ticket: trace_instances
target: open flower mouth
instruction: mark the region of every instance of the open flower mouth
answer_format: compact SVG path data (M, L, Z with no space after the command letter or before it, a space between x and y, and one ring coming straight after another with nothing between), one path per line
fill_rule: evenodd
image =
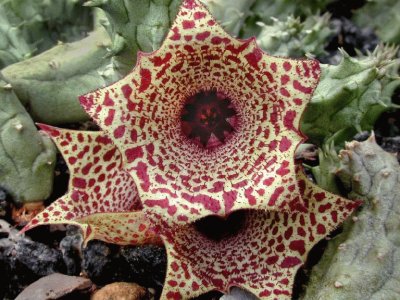
M228 239L232 237L237 236L246 226L247 219L248 215L245 210L239 210L233 212L224 218L216 216L208 216L194 222L193 227L206 238L213 241L218 242L224 239Z
M187 98L181 114L181 124L183 134L196 144L201 146L207 149L211 149L217 147L222 144L237 130L238 124L238 116L231 100L222 93L214 90L209 91L201 91Z

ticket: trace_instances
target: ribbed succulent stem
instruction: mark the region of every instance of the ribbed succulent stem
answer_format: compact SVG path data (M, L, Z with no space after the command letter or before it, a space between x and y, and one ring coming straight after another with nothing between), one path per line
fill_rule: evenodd
M397 74L399 60L395 58L398 48L389 47L380 45L371 53L366 56L352 57L342 50L342 59L339 65L321 65L322 73L320 82L303 117L301 130L308 136L310 142L320 146L333 142L337 148L343 146L344 142L349 140L358 132L365 130L371 130L381 113L393 107L391 97L394 91L400 84L400 80Z
M295 57L303 57L307 54L310 54L314 56L319 56L325 53L324 49L332 32L329 26L330 14L325 14L322 16L314 15L308 17L303 21L298 17L296 18L291 15L282 20L275 18L271 18L272 23L268 25L262 22L256 23L261 27L261 31L257 38L257 41L261 48L272 55Z
M375 142L374 138L370 137L367 141L360 143L355 141L347 144L345 150L341 151L340 156L341 165L338 174L341 179L350 192L349 197L353 199L362 199L364 203L360 211L345 223L342 233L331 240L320 262L313 268L306 292L302 299L306 300L323 299L333 300L362 299L398 299L400 295L398 284L400 277L400 241L398 231L400 220L398 216L400 212L400 167L395 157L381 149Z
M0 179L1 187L7 191L13 198L17 202L21 203L26 202L42 201L49 197L52 190L53 180L53 173L55 165L55 156L56 150L50 139L40 134L37 130L29 115L20 103L14 93L11 85L0 80L0 99L1 103L0 118Z

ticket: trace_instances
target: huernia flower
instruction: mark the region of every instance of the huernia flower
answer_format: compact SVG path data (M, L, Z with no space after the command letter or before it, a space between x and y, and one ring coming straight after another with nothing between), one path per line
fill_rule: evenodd
M132 176L137 184L144 211L158 212L159 217L165 220L186 223L210 215L227 216L230 212L244 208L293 211L298 204L302 202L296 182L294 159L294 151L304 137L298 129L301 116L319 79L319 63L314 60L298 60L269 56L257 46L255 39L239 40L230 37L197 0L185 0L172 27L160 49L150 54L139 53L136 66L125 78L111 85L80 97L82 105L121 151L126 169Z

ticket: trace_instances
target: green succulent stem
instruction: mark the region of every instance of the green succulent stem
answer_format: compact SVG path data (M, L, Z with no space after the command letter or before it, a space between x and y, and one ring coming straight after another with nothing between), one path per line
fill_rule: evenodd
M347 144L346 149L340 152L340 167L337 173L348 191L350 199L361 200L365 203L359 212L345 223L342 233L330 240L321 260L312 270L306 292L302 299L307 300L325 299L329 300L398 299L400 295L398 284L400 277L400 241L398 231L400 220L398 216L400 209L400 169L399 164L394 156L384 151L376 144L373 136L368 140L361 143L355 141Z
M391 97L394 91L400 84L400 80L397 74L399 64L399 60L395 58L398 48L379 45L373 52L361 57L351 57L342 50L342 61L337 65L321 65L322 72L320 82L304 115L302 121L301 129L309 137L308 141L321 147L325 144L334 143L337 148L342 147L345 141L349 141L358 132L372 129L378 117L385 111L394 107L391 101Z
M42 123L55 124L77 122L89 119L82 109L78 101L78 96L99 86L108 84L117 79L118 74L113 65L110 58L106 58L111 41L104 29L98 29L83 40L72 43L61 44L35 57L9 66L1 71L4 79L12 85L18 98L28 109L33 119Z
M271 18L271 24L266 24L262 22L257 23L261 28L261 32L257 37L257 41L260 47L267 52L273 55L293 57L303 57L307 54L315 56L320 56L325 53L324 48L328 42L328 38L332 35L332 31L329 26L330 14L325 14L321 16L312 16L308 17L303 21L298 17L296 18L291 15L282 20L275 18Z
M53 173L55 165L56 150L53 144L49 138L39 133L36 128L29 115L19 101L14 93L11 85L0 80L0 98L1 102L0 115L0 185L13 197L14 201L20 203L27 202L42 201L49 197L52 190L53 180Z

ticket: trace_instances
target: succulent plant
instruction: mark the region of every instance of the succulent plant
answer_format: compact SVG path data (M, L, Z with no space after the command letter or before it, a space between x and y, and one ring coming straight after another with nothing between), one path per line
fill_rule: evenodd
M76 40L81 38L92 28L93 24L92 14L90 10L82 7L83 0L60 0L56 2L39 0L1 0L0 4L4 9L5 14L12 25L19 28L27 42L31 44L36 44L37 50L41 52L53 46L58 41L64 41L64 42Z
M336 174L339 166L339 159L333 143L329 144L324 144L322 148L318 152L319 161L319 165L311 168L312 173L317 184L322 188L330 192L337 194L341 194L337 182L337 178Z
M374 29L381 40L388 43L393 43L400 44L400 2L396 0L369 0L363 7L356 11L353 17L353 21L360 26L372 27Z
M346 150L340 151L340 168L338 174L343 183L350 192L349 197L355 199L363 199L364 203L360 211L350 220L346 221L343 232L328 242L328 247L319 263L313 268L307 289L303 299L311 300L316 299L398 299L400 295L398 284L400 277L399 269L400 261L399 236L398 231L400 224L398 216L400 209L400 199L399 164L394 156L382 150L376 143L373 135L366 141L361 143L355 141L346 145Z
M0 69L6 66L30 57L34 51L34 49L27 42L24 38L19 29L11 24L8 19L4 8L0 3L0 34L2 38L0 40Z
M398 65L399 61L395 59L397 48L378 46L373 52L366 56L350 57L346 52L342 51L342 60L339 65L322 65L321 80L303 117L301 129L309 139L310 142L320 146L334 142L336 147L342 146L346 140L350 140L356 133L365 130L371 130L381 113L396 106L391 102L391 97L394 91L400 84L400 80L397 74Z
M262 298L278 297L285 300L290 298L295 272L302 264L312 246L331 231L357 207L358 203L326 192L309 182L300 168L295 165L294 152L297 145L305 139L298 129L302 112L310 99L319 78L319 63L313 59L301 60L268 56L258 47L254 39L244 40L232 39L214 20L207 9L197 0L184 0L177 16L160 49L150 54L139 53L136 65L132 71L122 79L108 86L81 96L80 101L86 111L104 130L96 133L79 132L43 127L54 138L73 171L69 193L29 223L28 227L49 223L76 222L87 231L87 222L92 223L103 239L119 243L129 242L126 227L130 222L121 222L113 208L118 208L118 213L130 215L132 225L146 220L159 236L165 244L168 255L168 266L162 298L189 298L213 289L225 291L232 285L244 287ZM236 215L245 216L238 231L219 240L212 240L198 230L195 221L207 222L207 216L229 218ZM140 211L128 205L126 194L134 185L117 177L128 174L133 178L143 207ZM107 1L94 1L90 4L112 5ZM134 226L133 233L138 235L141 227ZM102 216L107 212L112 213L110 219ZM104 229L110 223L113 227ZM98 154L90 155L98 149Z
M262 29L260 33L257 37L257 42L263 50L272 55L295 57L303 57L307 54L311 54L314 56L319 56L325 53L324 48L328 42L327 40L332 33L332 31L329 27L329 14L325 14L321 16L316 16L318 15L308 17L303 21L298 17L289 16L283 20L272 18L272 23L268 25L261 22L257 23Z
M255 2L255 0L202 0L203 3L209 8L216 20L233 36L238 36L239 33L244 23L245 19L249 16L251 7Z
M12 84L14 90L22 104L27 107L32 118L36 121L44 122L52 124L77 122L87 120L88 116L82 110L77 99L78 95L94 88L99 85L105 85L118 78L111 62L106 56L108 54L107 46L111 46L111 42L104 29L99 29L80 41L68 44L59 45L45 52L30 59L12 65L0 71L7 82Z
M265 24L270 25L274 19L285 20L288 16L292 15L296 17L306 17L315 14L324 8L332 0L318 0L314 1L310 0L302 1L301 6L296 0L256 0L252 6L251 11L241 31L241 37L257 36L261 29L255 24L258 22L262 22Z
M1 102L0 119L1 128L0 141L0 184L13 198L18 203L42 201L49 197L52 190L54 165L55 167L55 148L49 138L40 134L25 109L20 103L14 93L11 86L0 80L0 98Z
M312 246L338 226L360 204L329 193L309 182L294 162L294 150L304 138L298 129L301 115L318 81L319 69L317 61L277 58L264 54L255 43L255 39L240 41L228 36L197 0L185 0L176 21L172 22L181 1L154 1L90 0L85 6L100 7L106 14L98 20L106 29L98 28L81 41L59 45L31 59L26 58L55 44L57 39L69 41L81 36L89 24L61 27L78 14L76 0L64 0L55 5L43 0L23 1L0 0L0 31L8 38L0 41L0 65L27 59L3 70L1 74L35 120L53 124L60 124L88 120L86 112L102 126L102 132L79 132L42 125L43 131L50 135L67 161L71 174L69 192L36 216L24 230L45 224L64 223L80 225L87 241L94 238L119 244L165 243L168 255L168 269L162 298L188 298L215 289L226 292L231 285L240 286L262 298L290 299L295 273L305 261ZM305 299L317 299L332 294L333 299L357 299L362 289L362 298L398 298L394 283L399 277L395 271L391 278L383 269L397 266L395 228L398 224L389 208L397 198L388 192L397 171L389 158L378 159L380 151L370 140L365 143L351 143L343 153L341 175L345 183L351 181L355 199L366 195L366 204L359 216L346 223L343 234L334 240L312 279ZM335 176L338 161L333 145L339 147L358 131L370 129L382 112L394 106L389 99L399 82L394 60L396 49L380 48L365 57L353 58L343 52L342 62L337 66L322 65L322 77L303 119L302 129L320 148L320 166L312 169L317 182L327 190L338 192ZM307 1L301 7L294 1L244 1L204 0L226 31L243 38L262 29L257 41L270 54L299 57L308 53L322 55L324 42L330 33L327 17L306 16L325 6L329 0ZM6 99L6 110L17 114L24 126L0 120L6 129L2 135L12 132L0 148L0 170L9 172L0 181L19 202L43 199L49 194L54 163L54 150L47 137L38 134L28 115L5 82L0 96ZM208 222L209 218L227 221L239 215L241 229L216 241L198 230L198 222ZM42 145L31 153L38 153L36 173L32 173L30 156L14 159L22 153L14 150L32 143ZM366 253L365 240L377 244L372 256L358 257L354 253ZM26 173L9 171L9 160ZM56 28L56 35L48 35L47 26ZM19 194L26 185L30 196ZM40 42L32 43L27 31ZM380 207L377 198L389 201ZM389 171L375 167L387 164ZM83 94L80 100L84 109L78 103L77 96ZM387 232L387 239L376 238ZM265 23L259 28L254 25L260 21ZM383 176L372 177L373 171ZM389 278L384 284L380 277Z
M85 6L102 8L107 18L100 21L106 29L110 36L112 41L112 45L109 49L109 55L113 55L113 63L120 74L124 75L130 71L136 61L136 55L138 51L151 52L157 49L161 44L175 16L181 0L166 0L154 1L144 0L125 1L119 0L115 1L105 0L90 0L84 3Z

